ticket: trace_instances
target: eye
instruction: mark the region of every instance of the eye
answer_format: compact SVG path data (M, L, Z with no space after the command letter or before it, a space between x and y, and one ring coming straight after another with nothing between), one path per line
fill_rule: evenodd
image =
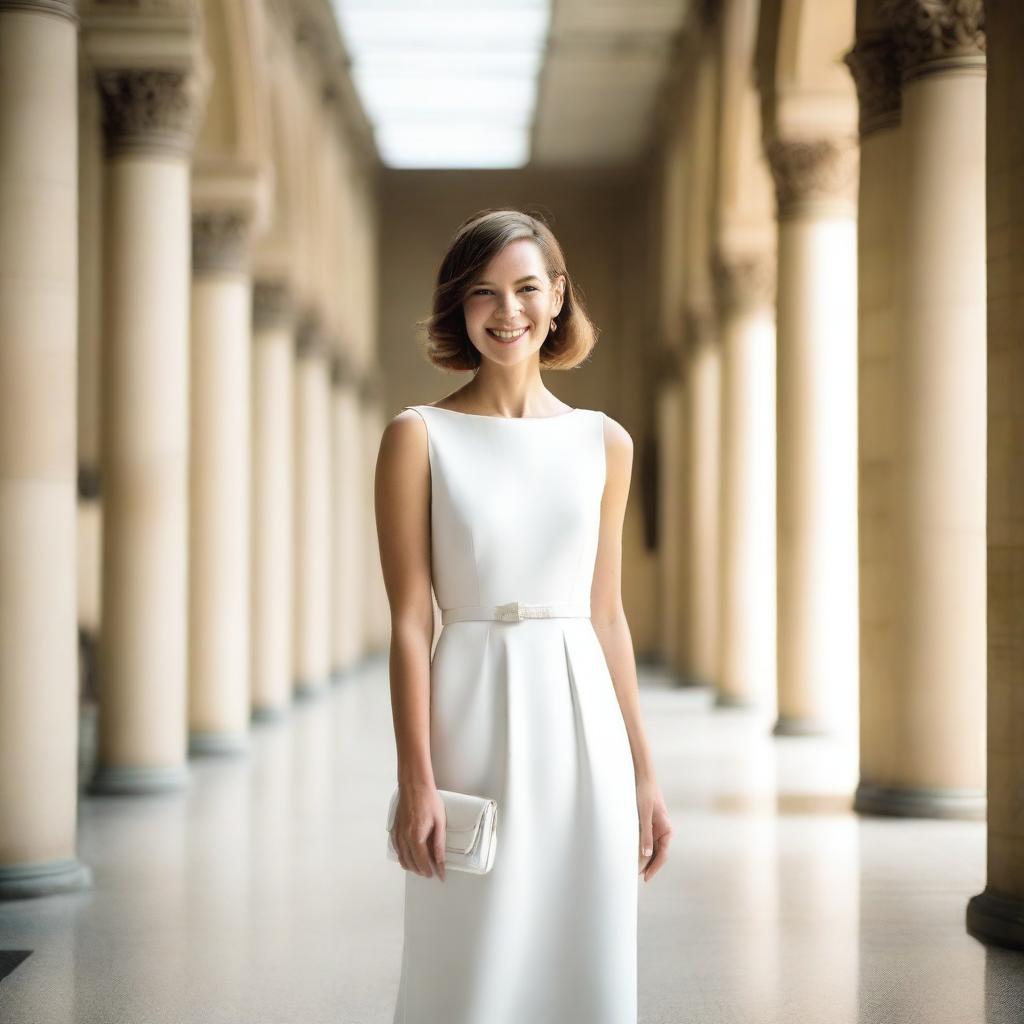
M526 285L528 286L523 286L527 289L533 290L535 291L539 290L535 286L531 285Z

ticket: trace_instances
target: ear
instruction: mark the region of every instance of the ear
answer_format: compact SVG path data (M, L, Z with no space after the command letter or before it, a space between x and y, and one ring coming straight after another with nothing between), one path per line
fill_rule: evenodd
M556 316L560 313L564 300L566 280L564 275L559 275L555 281L553 290L554 294L554 307L552 311L552 316Z

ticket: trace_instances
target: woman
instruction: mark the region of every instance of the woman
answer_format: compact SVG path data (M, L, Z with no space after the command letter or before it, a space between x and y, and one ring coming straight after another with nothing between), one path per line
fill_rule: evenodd
M638 873L648 881L665 863L672 832L642 726L631 637L621 603L621 535L632 465L632 440L622 426L599 411L566 407L544 388L540 369L577 367L592 351L597 336L568 275L561 249L546 223L517 210L482 211L460 226L440 267L427 334L429 359L447 371L475 371L471 381L438 404L407 407L385 427L378 458L375 503L382 565L392 618L390 674L400 793L392 840L405 874L405 933L395 1024L636 1024L636 955ZM442 788L497 800L497 849L488 874L444 871L445 821ZM431 660L433 621L432 587L442 612L442 628ZM498 607L521 601L527 617L499 617Z

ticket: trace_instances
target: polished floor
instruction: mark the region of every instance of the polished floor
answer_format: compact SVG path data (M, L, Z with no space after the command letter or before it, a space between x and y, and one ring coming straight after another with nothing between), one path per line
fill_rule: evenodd
M188 792L153 798L85 797L80 804L79 856L94 870L95 888L88 892L0 904L0 949L33 951L0 984L0 1023L16 1024L390 1024L401 949L402 869L385 857L384 813L395 775L386 661L378 657L319 698L296 705L289 720L255 726L251 750L242 758L193 760ZM640 892L640 1023L651 1024L1019 1024L1024 1020L1024 954L986 947L964 931L966 900L985 886L985 831L980 823L861 818L848 811L857 751L849 741L769 737L770 716L752 711L712 709L707 690L674 688L652 671L641 676L644 714L676 833L669 864ZM84 741L83 778L91 754Z

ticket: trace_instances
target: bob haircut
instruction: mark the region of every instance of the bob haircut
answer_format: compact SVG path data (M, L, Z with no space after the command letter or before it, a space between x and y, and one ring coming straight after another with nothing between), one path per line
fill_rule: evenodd
M566 278L562 307L556 319L557 331L553 334L549 331L539 351L541 367L551 369L572 369L586 361L596 344L598 331L587 315L581 296L567 271L562 249L547 224L539 217L515 209L487 209L474 214L460 225L441 263L434 291L431 316L416 324L426 332L425 349L428 360L446 372L476 371L483 359L466 332L463 304L489 262L510 243L522 239L531 239L539 248L551 283L561 274Z

